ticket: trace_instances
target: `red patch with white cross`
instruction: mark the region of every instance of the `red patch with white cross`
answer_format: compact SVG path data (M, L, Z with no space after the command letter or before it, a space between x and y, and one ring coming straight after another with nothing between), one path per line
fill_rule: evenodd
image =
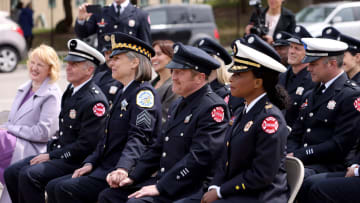
M227 105L229 101L229 95L227 95L224 99L224 100L226 103Z
M103 105L105 104L99 103L98 103L94 105L93 108L93 112L96 116L100 117L104 115L106 110L105 106Z
M354 102L354 106L356 110L360 112L360 98L357 98Z
M224 108L220 106L217 107L216 107L212 110L211 114L213 119L214 119L214 121L218 122L222 122L224 118Z
M261 126L262 126L263 131L269 134L271 134L275 133L278 129L279 126L278 122L276 118L272 116L270 116L266 118L263 121Z

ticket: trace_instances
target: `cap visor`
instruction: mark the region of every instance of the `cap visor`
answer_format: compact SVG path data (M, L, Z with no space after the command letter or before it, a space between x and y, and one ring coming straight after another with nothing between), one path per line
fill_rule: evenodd
M110 58L111 58L116 55L118 55L122 53L129 52L126 50L116 50L112 51L112 52L110 56Z
M166 68L173 69L190 69L189 67L183 64L176 62L172 60L169 64L166 65Z
M70 55L67 55L64 59L64 61L81 62L84 61L88 60L87 59L77 56L69 54Z
M302 44L301 40L297 38L292 37L286 40L289 42L294 42L292 43Z
M302 63L309 63L317 60L322 57L320 56L305 56L303 60L302 59Z
M103 53L107 51L111 51L112 50L111 47L107 47L105 45L101 51Z

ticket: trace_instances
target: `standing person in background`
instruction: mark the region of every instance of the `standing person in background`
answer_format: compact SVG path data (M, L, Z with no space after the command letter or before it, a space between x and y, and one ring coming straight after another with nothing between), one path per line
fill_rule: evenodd
M27 48L29 51L32 45L33 37L32 29L34 25L33 19L33 15L32 4L30 1L25 8L21 9L21 12L19 18L19 23L24 33L24 36L27 44Z
M54 49L46 45L40 45L29 54L29 58L27 63L30 80L20 87L12 105L8 120L4 125L0 126L0 181L4 186L3 172L9 165L29 156L45 152L48 140L53 136L58 129L58 115L60 111L61 91L56 82L59 78L60 74L60 61ZM5 187L2 194L0 203L11 202L6 187Z
M291 11L287 9L282 6L284 0L267 0L268 7L264 9L262 7L260 16L257 16L256 12L253 13L248 24L245 29L245 34L250 34L251 27L257 26L258 18L265 19L265 25L268 29L268 33L263 36L259 36L265 39L271 45L274 40L275 36L274 34L281 31L285 31L291 33L296 25L295 16Z
M87 37L90 35L97 33L99 39L101 35L105 33L120 32L128 34L132 36L140 39L147 42L150 46L152 42L150 32L150 18L148 14L130 3L130 0L114 0L111 6L106 6L101 9L101 13L88 13L86 9L89 4L85 3L79 7L79 11L75 26L75 32L78 37L83 38ZM103 46L100 39L98 46L98 50L102 50Z
M171 70L165 67L171 60L173 56L173 50L172 45L173 47L174 42L169 40L158 40L153 42L152 46L155 51L155 55L151 59L153 67L155 71L158 75L155 79L153 79L151 83L155 88L160 98L162 106L162 121L163 125L166 121L168 116L168 111L173 101L177 99L178 95L175 94L172 90L172 85Z

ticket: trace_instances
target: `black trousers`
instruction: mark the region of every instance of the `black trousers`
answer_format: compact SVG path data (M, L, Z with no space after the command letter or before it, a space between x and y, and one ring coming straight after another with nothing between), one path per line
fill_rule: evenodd
M257 199L259 198L253 196L239 195L235 195L223 199L217 200L213 203L234 203L232 202L241 203L261 203L261 201ZM200 203L204 193L202 189L201 190L194 194L186 198L179 200L173 203Z
M339 203L337 202L346 203L354 203L359 202L360 198L360 194L359 190L360 184L360 177L355 177L345 178L345 173L339 172L333 173L328 173L322 176L326 178L318 179L313 185L308 193L308 201L315 203Z
M97 202L98 194L103 190L109 187L105 179L100 179L85 175L77 178L71 178L72 174L57 178L49 182L47 186L46 185L46 189L48 196L48 203L64 203L62 202L71 203L78 203L85 202L83 203Z
M30 165L30 160L35 156L31 156L13 164L5 170L4 177L5 181L8 191L13 203L19 203L17 202L25 203L29 202L30 203L41 203L45 202L45 187L49 181L55 178L69 174L79 167L79 164L70 164L60 159L52 160L38 164L34 165Z

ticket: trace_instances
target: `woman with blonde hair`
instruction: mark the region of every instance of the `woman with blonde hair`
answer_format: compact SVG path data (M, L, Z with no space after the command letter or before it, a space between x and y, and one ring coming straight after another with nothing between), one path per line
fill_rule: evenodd
M41 45L30 52L27 64L30 80L24 84L19 88L8 117L8 121L0 127L0 182L4 185L3 173L6 168L11 164L26 157L45 152L48 140L58 129L58 115L60 111L61 91L59 87L56 83L60 74L60 61L54 49L46 45ZM10 202L6 188L4 190L0 202Z

